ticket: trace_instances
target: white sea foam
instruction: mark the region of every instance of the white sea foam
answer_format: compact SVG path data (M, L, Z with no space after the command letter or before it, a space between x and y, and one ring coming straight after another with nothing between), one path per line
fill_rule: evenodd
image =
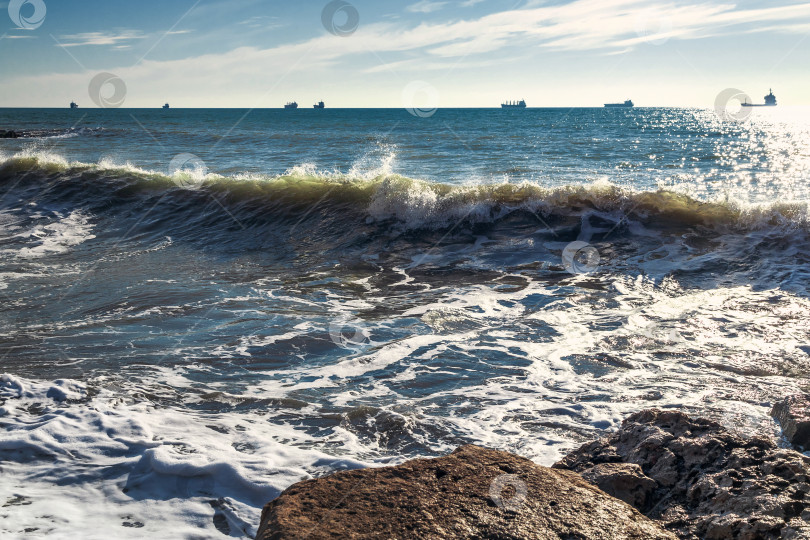
M4 507L0 511L0 534L10 537L87 538L201 537L219 537L214 518L227 522L231 536L251 538L255 535L261 506L290 484L327 470L370 465L356 460L330 456L320 451L303 449L307 436L289 426L275 422L264 415L197 415L193 411L159 407L143 402L132 402L103 388L90 399L85 385L76 381L37 382L2 374L0 378L0 398L6 401L0 411L0 452L4 457L0 497Z
M75 210L66 215L57 215L55 219L49 223L37 226L27 231L18 233L16 236L24 239L33 246L20 248L16 255L21 258L38 258L50 255L66 253L76 246L95 237L92 233L94 226L89 216L78 210Z
M797 384L792 371L808 368L802 341L785 337L802 335L802 321L786 314L810 311L810 303L802 297L783 294L778 305L769 301L773 293L746 286L686 292L675 281L615 276L610 282L610 302L602 303L600 293L580 288L575 295L558 285L531 282L519 290L504 293L488 286L447 287L439 300L412 307L399 316L404 319L420 319L432 329L391 341L380 340L389 330L387 322L363 321L371 340L337 362L273 371L273 377L259 381L246 393L255 397L317 391L328 396L330 405L346 411L359 401L379 404L389 413L408 411L408 436L436 452L452 449L449 440L427 434L452 433L488 446L514 450L544 464L552 463L577 444L619 424L626 415L646 407L677 407L772 434L777 428L767 415L774 398ZM383 450L348 433L342 441L362 454ZM445 380L437 390L412 397L410 390L400 393L396 388L428 388L437 377ZM539 309L530 309L534 298L558 298ZM547 328L544 339L528 339L539 328ZM728 416L735 407L745 409L746 414ZM764 331L781 325L783 334ZM476 366L486 375L479 382ZM738 351L736 356L724 357L727 351Z

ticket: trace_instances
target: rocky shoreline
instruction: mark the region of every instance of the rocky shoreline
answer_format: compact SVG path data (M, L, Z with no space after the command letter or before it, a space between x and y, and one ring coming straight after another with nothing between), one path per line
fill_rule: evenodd
M675 411L646 410L627 417L619 431L610 436L584 445L553 466L578 473L607 492L625 501L682 538L727 539L810 538L810 483L810 459L796 451L778 448L775 441L762 437L744 438L709 420L692 418Z
M441 458L412 460L398 466L346 471L295 484L265 506L257 538L263 540L294 538L379 538L598 539L810 539L810 459L798 451L778 447L776 441L762 437L745 438L710 420L690 417L678 411L650 409L629 416L618 431L579 448L549 468L508 453L469 445ZM787 437L801 451L808 417L807 396L791 396L773 408L773 413Z

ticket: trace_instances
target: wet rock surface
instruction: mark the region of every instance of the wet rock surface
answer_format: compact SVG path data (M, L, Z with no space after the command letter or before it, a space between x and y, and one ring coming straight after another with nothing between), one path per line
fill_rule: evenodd
M639 509L643 509L647 507L657 487L656 482L645 475L639 465L624 463L600 463L586 470L582 475L584 479L595 485L610 495L626 502Z
M810 395L804 394L796 394L787 397L774 405L771 414L779 423L786 439L796 448L804 451L810 449Z
M542 467L515 455L474 446L465 446L442 458L412 460L398 466L341 472L321 478L297 483L265 506L257 539L276 540L291 538L421 538L426 539L457 538L500 539L655 539L676 538L629 505L604 493L573 472ZM608 473L620 477L630 471L615 470Z
M14 131L12 131L0 130L0 138L17 138L20 136Z
M556 464L555 468L578 472L604 490L632 503L639 510L682 538L745 539L810 538L810 459L797 452L778 448L773 440L758 437L744 438L729 431L716 422L703 419L692 419L681 412L654 410L641 411L627 418L619 431L603 439L584 445ZM640 470L624 468L627 464L639 466Z

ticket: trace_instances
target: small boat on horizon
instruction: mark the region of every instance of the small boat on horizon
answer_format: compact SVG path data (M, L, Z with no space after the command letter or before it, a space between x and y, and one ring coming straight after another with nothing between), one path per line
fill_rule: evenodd
M501 104L502 109L503 108L526 108L527 106L525 100L521 100L519 101L508 101Z
M762 107L777 106L776 98L771 89L769 89L769 95L764 96L765 104L753 104L748 102L747 97L745 102L740 104L743 107Z
M294 102L289 102L286 104L284 106L285 109L296 109L299 107L298 106L297 102L293 101Z
M604 104L604 107L609 108L630 108L634 107L634 104L632 100L628 99L622 103L608 103Z
M71 101L70 105L70 109L75 109L79 107L77 103L75 101Z
M323 109L325 108L325 104L323 101L319 101L317 104L313 105L313 108L318 109Z
M164 109L169 109L170 107L169 103L165 103L162 107Z

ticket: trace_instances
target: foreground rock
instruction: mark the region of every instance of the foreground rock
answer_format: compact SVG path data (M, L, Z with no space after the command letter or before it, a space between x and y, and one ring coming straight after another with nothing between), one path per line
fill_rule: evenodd
M627 504L602 492L572 472L541 467L526 459L506 453L473 446L464 446L447 456L435 459L417 459L398 466L342 472L318 479L295 484L266 506L257 538L263 540L297 538L416 538L427 539L460 538L501 539L671 539L676 538Z
M779 423L783 433L787 440L796 447L802 450L810 450L810 396L803 394L795 394L787 397L778 403L774 405L771 414Z
M683 538L732 539L765 539L810 538L810 459L795 451L778 449L773 441L762 438L743 439L710 420L694 419L675 411L646 410L628 417L618 432L604 439L585 445L553 466L578 472L605 491L623 499Z

